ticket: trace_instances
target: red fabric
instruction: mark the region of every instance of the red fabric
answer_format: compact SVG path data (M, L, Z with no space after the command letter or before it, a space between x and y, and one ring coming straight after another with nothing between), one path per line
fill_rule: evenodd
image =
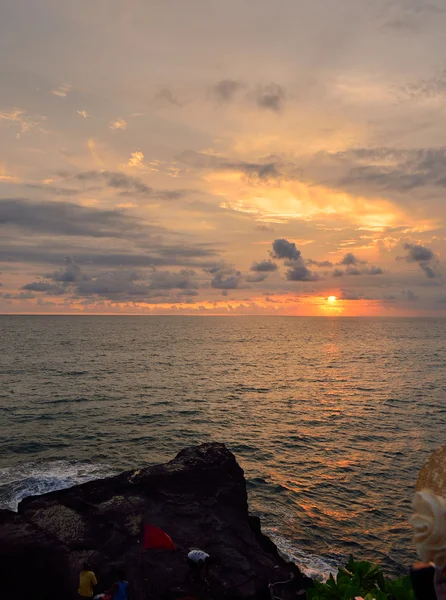
M144 532L143 549L171 549L175 551L176 547L169 535L164 532L164 531L157 527L146 524Z

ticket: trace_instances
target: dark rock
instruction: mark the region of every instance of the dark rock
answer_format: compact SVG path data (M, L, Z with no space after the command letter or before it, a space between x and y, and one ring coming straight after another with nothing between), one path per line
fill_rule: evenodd
M68 600L76 597L80 564L88 558L99 580L98 592L108 588L115 580L117 569L124 568L131 587L131 598L135 600L180 598L233 599L270 598L269 582L289 580L292 572L293 582L273 587L275 592L282 599L303 597L299 593L311 584L311 580L302 575L296 566L279 557L276 546L261 532L259 519L249 516L244 475L233 454L222 444L206 444L181 451L174 460L166 464L123 473L117 476L22 500L18 513L0 510L0 575L1 597L10 600ZM210 569L209 584L189 581L186 557L191 545L205 550L216 560ZM177 550L142 550L142 534L145 522L159 527L169 534L177 546Z

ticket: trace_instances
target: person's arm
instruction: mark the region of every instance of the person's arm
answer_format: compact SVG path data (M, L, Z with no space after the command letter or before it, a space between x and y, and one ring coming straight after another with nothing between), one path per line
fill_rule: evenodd
M90 582L92 590L93 590L94 586L96 586L98 582L97 581L95 574L91 571L90 574Z

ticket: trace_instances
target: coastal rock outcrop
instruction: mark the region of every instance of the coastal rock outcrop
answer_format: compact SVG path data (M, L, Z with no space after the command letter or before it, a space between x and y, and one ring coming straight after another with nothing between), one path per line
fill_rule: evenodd
M216 600L270 598L268 583L293 579L291 583L275 586L274 591L281 598L304 598L304 590L312 583L297 568L280 557L274 544L261 532L259 519L249 515L244 475L233 454L222 444L212 443L184 449L171 462L134 471L39 496L27 498L20 503L18 513L0 510L0 577L2 598L10 600L66 600L75 598L80 564L88 558L99 579L98 593L113 583L118 568L124 568L131 587L132 600L196 598ZM189 581L186 557L191 545L206 550L216 560L210 571L209 584ZM169 534L176 546L176 550L142 550L142 535L145 522L159 527Z

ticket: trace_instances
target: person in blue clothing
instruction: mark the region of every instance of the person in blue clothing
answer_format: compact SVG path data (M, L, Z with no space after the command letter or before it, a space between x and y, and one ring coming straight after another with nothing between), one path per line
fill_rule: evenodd
M125 574L121 571L118 575L118 579L113 587L113 597L112 595L113 600L128 600L128 591L129 585L125 578Z

